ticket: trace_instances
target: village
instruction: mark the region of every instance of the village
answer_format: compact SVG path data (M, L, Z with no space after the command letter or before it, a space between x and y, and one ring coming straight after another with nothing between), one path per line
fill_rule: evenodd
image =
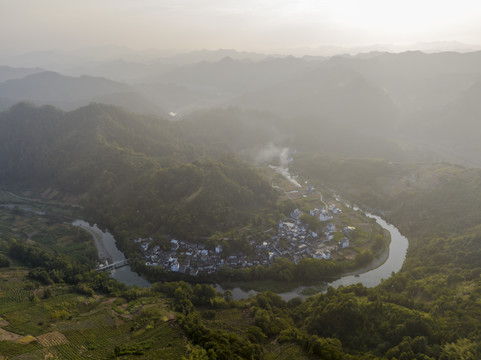
M249 242L252 249L251 254L239 253L226 253L220 244L209 250L205 245L192 243L174 239L170 239L170 249L164 250L158 245L153 246L151 238L134 240L140 246L147 266L159 266L168 271L196 276L200 273L212 274L218 271L221 267L226 266L232 268L244 268L258 265L269 266L276 258L281 257L287 258L296 263L307 257L329 261L334 253L350 246L350 235L356 229L352 226L346 226L336 231L336 226L332 220L343 212L333 204L327 205L310 209L309 215L318 219L325 225L321 231L317 232L310 230L307 225L302 222L301 218L304 213L298 209L293 210L289 217L278 223L275 233L260 244L253 240Z

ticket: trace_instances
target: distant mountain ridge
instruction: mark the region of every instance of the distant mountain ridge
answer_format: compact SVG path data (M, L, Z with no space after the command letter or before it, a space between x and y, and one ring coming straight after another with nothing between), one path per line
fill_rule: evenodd
M129 92L129 86L103 78L98 78L87 76L83 76L76 78L64 76L58 73L49 71L30 75L24 78L10 80L0 84L0 96L7 96L18 99L44 102L55 101L70 101L86 99L113 93L125 92Z
M9 80L22 78L26 76L45 71L45 70L38 67L34 68L15 68L8 66L0 66L0 83Z
M84 106L92 102L102 102L115 105L121 105L130 110L146 113L154 113L164 115L163 111L138 94L133 94L135 91L125 84L102 78L88 76L74 77L65 76L55 72L43 72L35 73L19 79L13 79L0 83L0 98L6 98L19 101L29 101L39 105L54 105L65 110L72 110L81 106Z
M302 126L313 126L311 131L321 131L330 127L347 128L370 135L378 135L404 143L409 147L426 147L464 164L481 164L476 135L481 129L481 125L477 121L476 102L481 102L481 95L472 89L481 79L481 51L464 53L450 52L425 53L420 51L393 53L377 51L355 55L344 54L327 58L311 56L300 58L237 52L233 50L201 51L188 54L165 54L155 58L150 64L127 60L106 61L104 56L97 56L95 61L67 70L79 75L85 72L101 77L71 77L49 73L28 75L22 78L14 78L0 83L0 109L5 109L17 101L26 100L40 105L50 104L68 111L95 101L118 105L139 113L152 113L167 117L172 113L178 119L200 110L235 107L251 110L268 111L293 123L301 120ZM120 54L126 49L106 48L104 54ZM18 77L23 71L9 69L10 76ZM116 81L108 81L106 77L127 80L131 85ZM470 100L462 100L466 93L471 91Z
M237 60L227 56L216 62L201 62L194 64L185 65L171 71L159 77L159 81L166 83L175 83L192 87L193 88L220 91L237 94L260 89L267 86L272 85L313 68L314 66L311 62L292 57L264 59L258 62Z
M245 95L235 100L234 104L244 108L268 110L287 117L297 117L308 116L312 118L326 118L335 123L350 126L359 130L371 130L377 128L385 129L392 128L397 116L398 110L387 94L370 82L360 74L346 67L337 65L328 67L323 66L299 76L260 91Z

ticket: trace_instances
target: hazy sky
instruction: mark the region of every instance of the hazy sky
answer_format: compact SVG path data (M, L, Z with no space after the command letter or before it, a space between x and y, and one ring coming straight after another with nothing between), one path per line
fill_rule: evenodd
M475 44L481 44L481 1L406 0L217 0L0 0L0 43L3 51L14 53L43 49L69 49L110 44L122 45L136 49L151 48L200 49L235 48L241 50L262 50L307 47L316 47L324 45L353 46L376 44L401 44L432 41L458 41Z

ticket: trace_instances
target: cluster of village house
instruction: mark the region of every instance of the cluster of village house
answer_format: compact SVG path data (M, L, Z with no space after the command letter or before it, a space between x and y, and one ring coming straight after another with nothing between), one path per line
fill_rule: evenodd
M197 276L200 272L209 274L217 271L223 266L234 268L242 268L258 265L268 266L278 257L287 257L296 263L306 257L329 260L332 252L349 246L349 235L355 228L351 226L345 227L342 231L345 236L337 243L332 242L336 228L332 221L334 215L340 214L341 210L333 205L326 208L317 208L310 211L310 215L318 218L327 224L321 233L317 233L308 229L300 220L302 213L299 209L295 209L286 220L279 222L277 234L270 237L269 241L257 244L253 239L250 243L254 250L252 256L241 253L225 254L221 245L217 245L214 250L207 250L204 245L186 242L174 239L170 240L171 248L163 251L160 246L151 246L152 239L136 239L135 242L140 244L145 260L145 264L149 266L160 266L166 270Z

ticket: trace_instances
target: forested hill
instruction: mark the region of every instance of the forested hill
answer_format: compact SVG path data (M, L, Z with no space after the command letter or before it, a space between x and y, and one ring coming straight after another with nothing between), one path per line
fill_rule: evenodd
M253 212L272 206L276 198L270 185L245 163L239 160L218 142L194 136L185 124L175 123L155 117L135 115L112 106L93 104L67 113L50 106L36 107L23 102L0 114L0 183L8 188L41 190L47 188L54 188L64 195L75 199L83 205L91 218L114 228L121 224L123 228L152 234L156 232L192 236L227 230L247 222Z

